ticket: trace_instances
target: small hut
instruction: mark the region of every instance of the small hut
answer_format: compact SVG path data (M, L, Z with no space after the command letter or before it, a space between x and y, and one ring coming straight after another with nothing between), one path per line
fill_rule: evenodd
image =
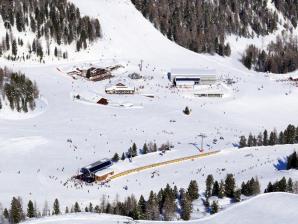
M108 105L109 104L107 99L103 98L101 98L97 103L97 104L104 105Z

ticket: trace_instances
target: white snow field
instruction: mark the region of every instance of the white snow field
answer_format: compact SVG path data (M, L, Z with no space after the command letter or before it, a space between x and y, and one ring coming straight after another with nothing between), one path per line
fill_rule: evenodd
M0 60L0 65L24 72L27 76L36 81L46 104L39 114L27 114L27 119L13 119L6 112L0 111L0 151L1 155L0 170L0 202L8 207L12 196L21 196L25 202L32 198L41 209L46 199L51 205L55 198L59 198L61 206L70 205L78 201L82 205L91 202L96 205L105 194L111 202L119 195L120 199L131 194L147 196L152 189L156 191L168 184L186 187L191 179L195 179L199 182L200 190L204 191L204 182L208 174L212 173L216 179L223 179L227 173L234 173L239 185L252 177L258 176L264 190L268 181L274 181L284 176L298 180L298 172L275 169L279 159L283 160L298 147L294 145L237 149L232 146L239 141L240 134L248 135L250 131L256 135L265 128L283 130L289 123L298 124L297 88L287 83L274 81L278 77L246 70L239 60L241 47L250 40L234 41L232 47L233 55L229 58L194 53L176 45L161 34L137 11L129 0L71 0L86 14L100 18L104 37L88 51L70 55L70 60L57 63L49 61L45 64L25 63L16 63ZM127 160L116 165L121 171L146 164L197 154L198 150L191 143L200 143L199 133L204 133L208 136L204 144L206 151L221 150L219 154L183 163L146 171L117 179L104 186L96 185L77 188L70 182L64 185L82 167L106 157L112 157L115 151L122 155L135 141L140 149L145 142L155 141L158 145L170 141L176 148L162 157L159 153L136 157L131 164ZM233 78L237 83L229 88L232 92L229 98L218 99L190 98L183 92L169 88L170 84L166 77L168 70L179 67L186 68L214 68L221 78ZM105 86L109 84L108 80L94 83L81 79L75 80L61 72L57 68L63 71L88 63L95 63L101 65L122 64L126 68L112 79L113 83L119 80L132 82L136 87L142 87L137 94L129 96L106 95ZM73 99L74 94L81 94L84 98L104 97L116 104L137 105L137 107L123 107L101 106L94 103L78 101ZM142 59L144 63L143 76L149 77L145 80L132 81L126 76L131 72L138 71L138 65ZM181 112L188 105L192 110L191 116L186 116ZM144 94L154 94L154 98L145 97ZM216 144L212 143L214 139L218 140Z
M259 223L266 224L281 224L279 223L295 224L298 217L296 210L298 203L298 197L297 195L282 193L273 193L269 194L261 195L241 203L235 205L215 215L199 220L194 220L186 222L181 222L177 221L172 223L181 224L179 223L194 224L251 224ZM116 224L129 223L133 224L140 223L152 223L161 224L167 222L138 221L134 221L128 218L124 217L104 215L87 214L83 214L58 216L33 220L25 222L27 224L49 224L53 223L58 224L96 224L103 223Z
M131 223L131 224L135 223L131 218L121 217L123 216L106 215L90 214L82 213L78 215L73 214L75 215L54 216L48 218L34 219L23 223L30 224L48 224L52 223L59 224L96 224L101 223L114 224L118 224Z

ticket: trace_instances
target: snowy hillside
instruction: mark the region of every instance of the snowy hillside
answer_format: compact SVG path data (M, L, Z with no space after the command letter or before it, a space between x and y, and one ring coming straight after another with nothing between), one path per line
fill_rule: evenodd
M239 149L235 146L239 143L239 135L257 134L265 129L281 131L289 124L298 124L297 106L298 88L287 81L277 81L285 77L278 75L270 75L247 70L239 61L242 48L252 41L261 44L262 38L250 39L231 37L232 56L227 58L194 53L175 44L164 36L138 12L129 0L72 0L83 14L99 19L102 30L102 39L93 43L88 50L70 54L68 59L60 62L50 61L45 64L30 62L9 62L0 58L0 65L25 73L27 77L37 82L43 102L37 111L20 117L7 111L0 111L0 151L1 155L0 170L0 201L4 207L9 208L12 197L21 196L25 207L30 199L36 202L41 211L46 200L52 209L53 199L58 198L63 209L78 201L82 207L90 203L99 204L103 194L112 203L117 197L121 200L132 194L148 196L151 190L157 191L168 183L186 188L190 180L198 180L200 193L204 192L206 176L212 173L216 179L223 179L229 173L234 174L239 187L242 181L258 176L263 191L269 181L275 181L286 175L298 182L298 174L296 170L281 170L276 168L279 160L284 161L289 154L298 149L297 145L270 146ZM83 167L104 158L111 158L116 152L121 156L135 142L140 150L145 143L154 142L159 146L167 142L173 143L174 148L164 154L157 152L139 156L130 161L126 159L115 164L116 171L120 172L158 162L162 162L188 156L197 155L202 133L208 137L204 140L204 152L221 151L213 155L147 170L113 180L107 184L77 185L70 180ZM198 98L186 90L170 88L171 84L166 75L173 68L215 69L220 82L224 84L227 79L232 79L235 83L227 87L228 93L222 98ZM254 219L265 219L263 223L270 223L264 214L275 215L274 210L280 210L279 223L291 223L297 215L289 209L282 210L284 204L296 206L296 197L291 195L274 194L259 197L226 210L221 214L201 221L205 223L215 223L221 219L227 222L237 214L236 209L244 217L253 217L245 214L247 208L254 213L255 209L264 208L263 213ZM112 73L113 78L93 83L84 77L70 76L67 72L84 67L107 67L121 64L122 68ZM106 87L121 82L136 88L135 95L110 95L105 92ZM60 223L92 222L97 223L97 216L92 216L91 222L86 214L78 217L68 216ZM143 78L138 80L132 80L127 76L134 72L139 72ZM102 98L106 98L111 104L107 106L96 104ZM192 110L188 117L182 112L187 105ZM198 210L194 216L202 217L208 215ZM142 61L144 69L140 72L139 66ZM48 222L56 222L55 218L51 217ZM99 221L106 220L106 217L99 217ZM272 210L266 204L275 205ZM40 223L48 223L46 218Z
M272 193L274 194L262 195L232 207L216 215L209 218L198 221L182 222L171 222L174 223L205 224L227 224L231 223L236 224L253 224L257 223L270 224L278 224L283 223L292 224L296 223L298 215L296 211L298 204L297 196L295 195L280 193ZM128 218L114 216L100 215L81 214L79 215L67 215L34 220L25 222L27 224L47 224L51 223L64 224L70 223L75 224L86 224L109 223L113 224L128 223L157 223L167 223L165 222L155 222L137 221L133 221Z
M66 0L58 1L40 1L34 0L30 1L18 0L15 1L3 0L0 6L0 37L1 41L0 48L0 57L13 61L28 61L40 63L44 63L47 61L55 61L68 58L68 56L84 50L90 49L91 45L101 37L101 30L99 21L88 16L81 16L80 9Z

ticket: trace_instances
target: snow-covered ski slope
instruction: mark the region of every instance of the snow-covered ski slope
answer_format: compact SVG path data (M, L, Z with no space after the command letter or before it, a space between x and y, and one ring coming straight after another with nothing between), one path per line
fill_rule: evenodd
M282 223L295 224L298 217L296 210L298 203L298 197L294 195L282 193L273 193L271 194L261 195L239 204L235 205L216 215L200 220L185 222L172 222L170 223L209 224L253 224L257 223L268 224L278 224ZM26 224L48 224L52 223L61 224L92 224L107 223L111 224L130 223L132 224L137 223L152 223L161 224L167 222L133 221L128 218L116 216L81 214L76 215L55 216L49 218L27 221Z
M20 70L37 82L43 98L47 103L38 116L17 117L13 120L0 115L0 150L1 154L0 171L0 200L4 205L8 205L12 196L21 195L24 201L32 198L42 207L45 200L52 201L57 197L63 205L70 205L76 201L97 203L101 196L106 193L112 202L118 193L121 197L134 193L148 195L151 189L158 190L168 183L186 187L191 179L198 180L202 190L207 173L213 173L217 179L224 178L228 172L234 173L239 181L247 180L254 176L259 176L263 189L268 181L284 176L290 176L297 180L297 173L293 171L279 171L274 166L293 151L297 146L281 146L238 150L232 147L239 139L239 135L251 132L257 134L265 128L271 129L275 127L279 130L284 129L289 123L298 124L297 88L285 83L276 82L271 77L246 70L240 63L237 43L233 44L234 55L230 58L196 54L181 47L170 41L156 30L134 7L129 0L71 0L80 8L82 13L99 18L103 29L103 40L99 41L88 51L69 56L71 60L57 63L48 61L48 64L17 63L1 61L2 66L6 65L16 70ZM151 170L112 182L107 186L86 186L77 190L72 184L63 184L82 167L105 157L111 157L116 151L120 154L125 151L135 142L141 148L145 142L156 141L159 145L170 140L175 146L173 151L165 155L166 159L197 154L198 150L189 143L200 143L199 133L204 133L208 136L205 142L205 149L223 150L220 154L214 156L155 170L157 174L153 178ZM179 91L168 89L169 83L165 75L173 67L208 68L216 69L220 76L232 78L238 82L232 87L233 93L229 97L222 99L207 99L189 98ZM101 65L121 64L126 67L112 81L127 80L127 72L137 71L140 60L144 61L143 76L153 76L154 80L134 81L135 86L145 86L141 93L155 95L154 99L137 94L133 96L108 96L104 91L108 81L95 83L80 79L74 80L56 69L68 70L82 64L95 63ZM107 107L72 99L77 93L86 98L90 96L106 97L116 103L138 105L142 106L130 108ZM133 168L144 164L164 159L157 153L139 157L131 163L126 161L117 165L125 169ZM188 105L192 110L191 116L185 116L181 111ZM217 139L218 143L213 145L213 139ZM72 144L66 141L71 138ZM127 192L123 187L128 186Z

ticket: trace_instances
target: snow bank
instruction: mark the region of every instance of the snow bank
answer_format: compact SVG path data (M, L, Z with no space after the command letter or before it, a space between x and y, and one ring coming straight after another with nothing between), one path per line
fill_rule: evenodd
M96 214L91 214L81 213L79 214L73 214L60 216L56 216L44 218L29 220L31 221L24 222L24 224L49 224L53 223L58 224L100 224L98 223L116 224L129 223L132 219L120 216L116 216L103 214L100 215Z

